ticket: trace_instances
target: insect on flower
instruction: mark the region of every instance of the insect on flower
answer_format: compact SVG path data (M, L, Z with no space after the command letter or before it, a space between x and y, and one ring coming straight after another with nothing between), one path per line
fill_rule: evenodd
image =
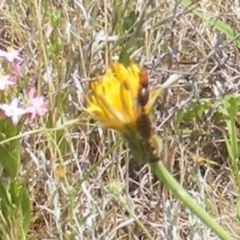
M143 69L139 74L139 88L137 96L137 104L138 104L140 108L140 112L138 117L136 121L137 126L140 133L140 136L144 139L149 139L152 133L152 129L151 122L148 115L145 111L145 106L147 103L149 98L148 73L146 69Z
M159 158L157 155L156 147L154 141L152 137L153 133L152 128L152 124L150 119L148 115L145 111L145 106L148 102L149 98L149 82L148 73L146 69L143 69L139 74L139 89L137 97L138 97L137 101L140 108L140 113L137 119L136 123L139 133L140 136L142 140L142 145L145 152L148 155L151 162L155 162L159 160Z
M149 99L149 86L148 73L146 69L143 69L139 74L139 82L140 84L138 94L138 102L141 107L144 107L147 103Z

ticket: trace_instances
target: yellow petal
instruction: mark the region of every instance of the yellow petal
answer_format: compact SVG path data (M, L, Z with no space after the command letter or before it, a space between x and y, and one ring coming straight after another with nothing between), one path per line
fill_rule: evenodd
M139 107L138 100L138 93L141 86L140 83L140 76L141 68L136 64L132 64L128 67L118 63L112 64L112 68L107 69L106 74L102 78L98 77L97 81L90 83L91 92L87 98L87 111L93 114L96 119L106 126L112 128L122 131L127 128L123 126L135 126L138 118L141 113L139 109L144 109ZM149 114L151 110L147 110ZM151 109L148 106L147 109Z

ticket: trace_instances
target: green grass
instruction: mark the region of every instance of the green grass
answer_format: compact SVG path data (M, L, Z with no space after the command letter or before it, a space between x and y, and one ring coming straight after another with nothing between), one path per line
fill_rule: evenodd
M180 2L119 0L111 1L29 1L6 1L1 11L0 49L10 45L21 50L21 55L24 59L19 92L25 93L27 88L34 86L49 99L49 112L47 116L31 124L25 124L18 136L0 140L0 146L21 139L21 162L18 171L19 178L26 182L31 206L31 214L28 233L20 233L28 239L184 239L194 237L200 239L217 239L215 234L193 213L186 208L184 200L168 185L158 181L148 165L140 165L133 160L128 148L118 133L104 128L92 120L84 108L84 94L88 92L88 83L98 73L104 72L107 66L117 59L127 65L132 59L149 68L151 88L155 89L172 77L177 77L181 80L162 92L153 111L153 120L157 134L162 137L164 146L161 156L163 164L201 207L235 239L240 239L239 212L239 124L239 77L238 57L239 47L238 6L229 1L220 1L210 4L199 1L192 6L190 1L184 0ZM19 226L12 221L0 225L0 239L10 239L4 230L12 226L12 235ZM1 173L5 177L3 168L8 172L15 171L2 164ZM0 196L2 202L6 197L3 190ZM24 216L15 212L21 221ZM0 214L0 219L4 222L4 214ZM63 165L65 170L61 171Z

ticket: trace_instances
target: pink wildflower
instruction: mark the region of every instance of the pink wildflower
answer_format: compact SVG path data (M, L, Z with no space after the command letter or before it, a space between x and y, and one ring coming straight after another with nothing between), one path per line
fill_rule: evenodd
M23 58L19 57L19 51L17 50L12 49L8 51L5 51L0 49L0 57L2 57L6 59L7 61L12 62L15 60L17 60L21 61L22 59Z
M0 90L2 90L2 91L6 89L7 89L8 86L15 85L15 82L14 81L10 81L10 76L8 75L0 75Z
M26 112L26 110L22 108L18 107L19 100L16 98L14 98L10 104L0 104L0 109L3 110L6 116L11 118L14 125L16 125L18 123L20 116L24 115Z
M19 76L21 72L21 67L20 62L17 62L13 63L13 77L12 78L15 83L16 83Z
M30 105L26 108L26 112L31 114L31 121L35 119L37 115L40 116L44 116L48 111L48 106L47 108L48 103L47 102L43 96L34 96L36 92L37 91L33 88L29 91L28 95L30 103Z

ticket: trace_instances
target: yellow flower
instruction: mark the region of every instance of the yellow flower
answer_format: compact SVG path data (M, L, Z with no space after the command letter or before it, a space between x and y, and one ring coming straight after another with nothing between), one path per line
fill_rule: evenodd
M88 112L94 115L94 118L103 124L105 126L120 131L129 144L133 155L139 162L158 161L160 148L158 146L158 140L153 134L151 121L149 116L152 106L156 99L156 94L149 95L148 77L147 72L136 64L132 63L130 66L126 67L116 62L112 67L108 69L105 75L90 84L90 92L86 99Z
M118 63L114 63L112 68L108 69L106 73L103 77L98 79L90 84L91 92L87 99L87 111L92 114L100 122L107 127L123 132L128 128L132 128L136 127L136 122L140 114L142 109L138 102L138 95L140 87L140 76L141 68L136 64L131 64L128 68ZM144 109L145 113L149 115L151 106L147 104Z

